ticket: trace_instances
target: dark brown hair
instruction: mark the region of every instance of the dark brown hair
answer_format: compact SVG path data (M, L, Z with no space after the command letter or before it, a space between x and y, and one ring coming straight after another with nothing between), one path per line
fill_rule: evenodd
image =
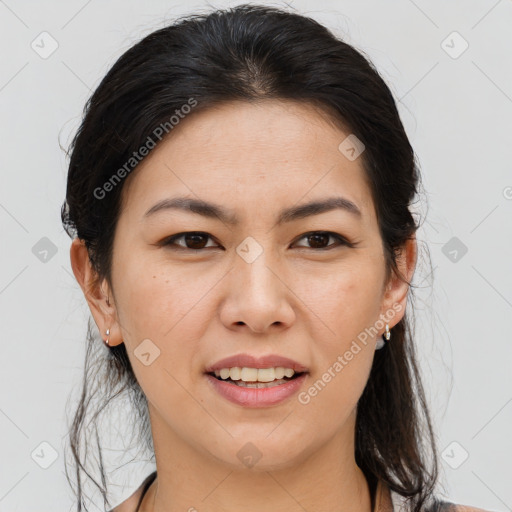
M391 92L368 58L314 20L292 12L264 6L241 5L234 8L186 17L150 34L125 52L107 73L85 106L83 121L71 144L66 197L61 213L63 225L70 236L84 240L98 278L111 282L112 246L121 203L121 192L127 176L109 189L107 199L100 198L98 192L131 157L179 109L193 97L197 104L192 113L229 101L238 100L249 102L275 98L310 103L320 108L328 118L349 129L366 145L361 157L374 202L385 254L387 275L398 274L397 255L420 226L409 209L418 191L420 177L414 153L404 129ZM414 352L412 323L407 315L392 329L392 340L376 352L368 382L358 403L356 431L356 461L370 482L382 479L396 492L410 498L411 511L419 512L432 496L438 473L435 439ZM147 449L151 452L152 444L146 400L132 370L124 344L107 349L89 326L83 390L70 432L70 440L78 484L78 510L86 509L81 484L82 471L97 485L106 501L106 484L97 429L95 437L100 455L98 461L101 483L96 482L85 467L86 455L81 453L81 438L85 438L87 453L86 416L92 398L97 395L100 401L93 419L117 396L127 391L140 417L138 424Z

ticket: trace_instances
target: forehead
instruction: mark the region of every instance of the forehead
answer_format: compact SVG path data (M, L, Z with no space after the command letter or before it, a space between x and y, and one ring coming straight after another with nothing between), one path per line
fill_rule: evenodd
M351 133L335 125L325 112L308 103L290 101L266 100L258 102L229 102L205 110L194 112L180 121L165 139L156 146L129 177L123 191L123 202L126 209L140 217L157 201L176 195L186 195L219 203L229 202L234 209L273 204L279 209L283 206L336 193L357 204L365 217L373 214L373 207L362 158L349 159L339 147Z

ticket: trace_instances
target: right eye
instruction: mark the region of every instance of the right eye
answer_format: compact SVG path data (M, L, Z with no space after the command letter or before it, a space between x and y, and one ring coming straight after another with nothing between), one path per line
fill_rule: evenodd
M199 251L205 248L205 242L208 238L212 239L211 235L207 233L203 232L185 232L183 233L175 234L163 240L159 245L168 247L173 250L186 250ZM185 245L181 244L177 244L174 242L181 239L183 239Z

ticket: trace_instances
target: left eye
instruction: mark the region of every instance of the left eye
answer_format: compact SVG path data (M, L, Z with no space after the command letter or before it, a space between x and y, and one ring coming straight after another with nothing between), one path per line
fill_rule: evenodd
M313 245L322 245L327 242L332 238L338 242L337 246L344 245L352 247L353 246L350 242L340 235L336 233L325 231L317 231L304 234L298 240L307 239L309 244L313 243ZM326 250L332 248L333 244L329 244L329 245L321 247L311 247L321 250ZM334 243L334 247L337 245Z
M187 249L196 251L201 250L207 247L204 243L208 238L212 239L210 234L202 232L186 232L169 237L161 242L159 245L168 246L173 249L177 248L182 249ZM317 247L311 247L309 248L320 250L325 250L342 245L353 247L353 244L337 233L325 231L314 231L303 235L297 240L307 239L309 243ZM331 238L335 239L339 244L331 244L324 246ZM185 247L181 244L174 243L175 241L181 239L185 239Z

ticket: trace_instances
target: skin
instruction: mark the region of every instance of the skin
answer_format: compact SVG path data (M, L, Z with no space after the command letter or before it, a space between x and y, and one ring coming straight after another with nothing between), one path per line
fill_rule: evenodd
M353 359L307 404L300 403L296 396L269 408L249 409L229 402L213 390L203 372L207 364L240 352L258 355L277 353L306 365L310 369L303 390L319 379L362 333L393 308L401 308L388 323L391 329L403 317L409 286L394 275L386 282L384 253L370 191L366 183L361 158L350 161L337 148L349 133L329 124L325 115L310 105L288 101L267 100L259 103L231 103L187 116L144 160L123 185L123 206L114 240L112 282L96 281L84 245L75 239L71 248L72 267L101 334L110 328L109 345L125 344L137 378L148 399L158 477L145 495L140 511L165 512L196 510L214 512L277 510L285 512L371 510L367 480L355 462L354 437L357 401L363 392L373 360L377 336L370 338ZM144 213L159 200L180 195L208 200L232 209L241 218L237 227L189 212L165 210L143 220ZM335 195L350 199L361 209L360 217L339 208L278 226L274 224L280 209ZM200 251L187 250L185 238L174 241L182 250L156 245L168 236L189 231L208 232ZM409 281L416 265L416 239L406 244L397 265ZM254 238L264 251L249 264L235 250L247 236ZM133 352L147 338L160 350L160 355L147 367ZM263 456L252 468L245 467L236 453L250 441ZM332 231L355 243L354 247L339 245L335 238L313 241L303 234L312 231Z

